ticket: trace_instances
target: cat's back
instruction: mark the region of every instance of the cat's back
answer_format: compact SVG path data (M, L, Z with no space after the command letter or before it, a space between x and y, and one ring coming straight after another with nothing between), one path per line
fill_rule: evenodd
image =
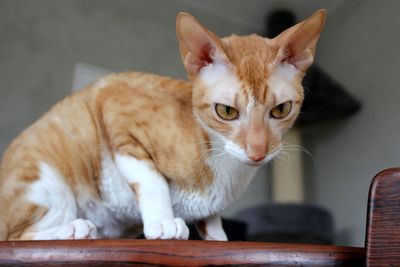
M190 98L191 90L188 82L152 74L133 72L110 74L100 79L82 90L60 101L12 141L3 156L0 168L0 185L8 178L13 177L13 173L23 170L28 175L23 179L34 181L38 175L38 163L44 162L64 172L63 175L67 177L81 177L80 173L84 172L86 177L94 177L98 176L101 153L108 144L105 137L111 129L112 125L104 125L108 120L121 122L125 119L123 115L135 113L137 117L129 116L129 123L135 122L139 126L144 126L143 121L148 119L148 111L155 112L159 109L165 109L165 103L177 102L184 103ZM169 107L177 106L172 103ZM71 181L72 185L77 181ZM179 112L175 109L173 113Z
M98 102L107 97L126 99L126 101L121 101L121 105L128 105L133 106L134 102L127 102L133 100L129 97L135 96L135 102L143 102L151 99L154 104L160 101L165 104L167 100L172 101L191 100L192 86L190 82L171 78L170 77L147 73L137 72L128 72L111 74L99 79L89 87L92 99Z
M24 180L33 182L39 175L39 171L38 165L43 162L63 171L66 177L74 177L73 172L79 172L86 171L92 174L94 166L98 160L96 156L98 149L97 145L99 136L96 128L96 124L89 106L88 98L90 91L82 91L66 98L55 105L11 142L2 159L0 173L0 183L5 182L6 178L13 179L17 177ZM82 159L88 159L82 166ZM22 171L25 175L19 175Z
M204 132L199 126L192 112L192 86L190 82L179 80L157 75L134 72L130 72L103 77L92 86L93 96L97 116L101 122L101 128L105 131L104 139L110 149L119 153L132 155L139 159L145 157L150 158L165 175L177 178L179 172L188 173L193 167L190 161L195 161L197 156L205 151L196 151L202 148L197 144L204 140ZM145 151L144 156L136 147L132 149L132 142L141 147ZM170 162L184 162L180 169Z

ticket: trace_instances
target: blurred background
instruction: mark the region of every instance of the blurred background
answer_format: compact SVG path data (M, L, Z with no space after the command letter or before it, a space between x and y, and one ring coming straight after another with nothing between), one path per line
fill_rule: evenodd
M245 194L228 210L224 213L225 217L240 220L256 209L270 210L272 215L281 206L291 214L296 214L302 207L315 208L323 220L305 224L316 226L326 224L327 228L316 230L331 232L330 243L353 246L364 246L367 200L370 181L377 172L388 167L399 166L400 156L400 19L398 15L400 1L348 0L207 0L200 1L178 0L76 0L64 1L44 0L28 1L0 0L0 154L4 151L11 140L59 100L104 73L131 70L154 73L185 79L185 73L181 63L175 33L175 17L178 12L185 11L192 13L207 27L221 37L235 33L241 35L256 33L266 36L272 27L268 18L278 10L289 10L299 20L305 19L321 7L329 11L326 26L317 48L316 65L325 74L318 78L323 81L329 79L359 106L348 114L297 126L289 139L305 148L310 153L291 151L288 161L275 161L267 167L261 169ZM336 95L334 90L328 97L334 99Z

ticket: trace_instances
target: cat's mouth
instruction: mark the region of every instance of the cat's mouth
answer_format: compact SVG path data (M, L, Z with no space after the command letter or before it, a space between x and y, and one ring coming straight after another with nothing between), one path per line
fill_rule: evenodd
M275 157L282 151L282 147L281 145L277 147L271 152L263 159L258 161L250 159L246 154L243 149L242 149L231 141L229 141L225 143L225 150L234 158L240 162L249 166L258 167L265 164L271 160Z
M265 164L272 160L274 158L281 152L282 148L280 145L279 147L274 150L270 153L263 159L258 161L255 161L248 158L249 159L242 163L244 163L250 166L260 166Z

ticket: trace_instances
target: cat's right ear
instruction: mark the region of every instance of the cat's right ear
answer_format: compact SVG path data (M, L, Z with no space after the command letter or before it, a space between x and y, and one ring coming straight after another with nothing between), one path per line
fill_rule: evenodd
M190 78L196 76L202 68L210 64L219 63L227 64L229 62L220 41L218 37L201 25L199 21L189 14L184 12L182 12L177 15L176 26L176 30L178 41L179 41L181 57Z

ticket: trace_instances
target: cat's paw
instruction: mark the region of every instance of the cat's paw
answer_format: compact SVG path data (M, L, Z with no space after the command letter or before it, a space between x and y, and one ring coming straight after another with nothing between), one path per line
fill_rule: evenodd
M97 229L96 227L91 221L82 219L77 219L66 225L60 227L54 234L56 239L95 239L97 236Z
M189 237L189 230L187 226L184 221L180 218L171 219L161 220L150 224L144 225L144 234L147 239L172 239L187 240Z
M228 239L226 233L222 230L224 229L210 229L209 232L207 232L204 238L205 240L214 241L228 241Z

